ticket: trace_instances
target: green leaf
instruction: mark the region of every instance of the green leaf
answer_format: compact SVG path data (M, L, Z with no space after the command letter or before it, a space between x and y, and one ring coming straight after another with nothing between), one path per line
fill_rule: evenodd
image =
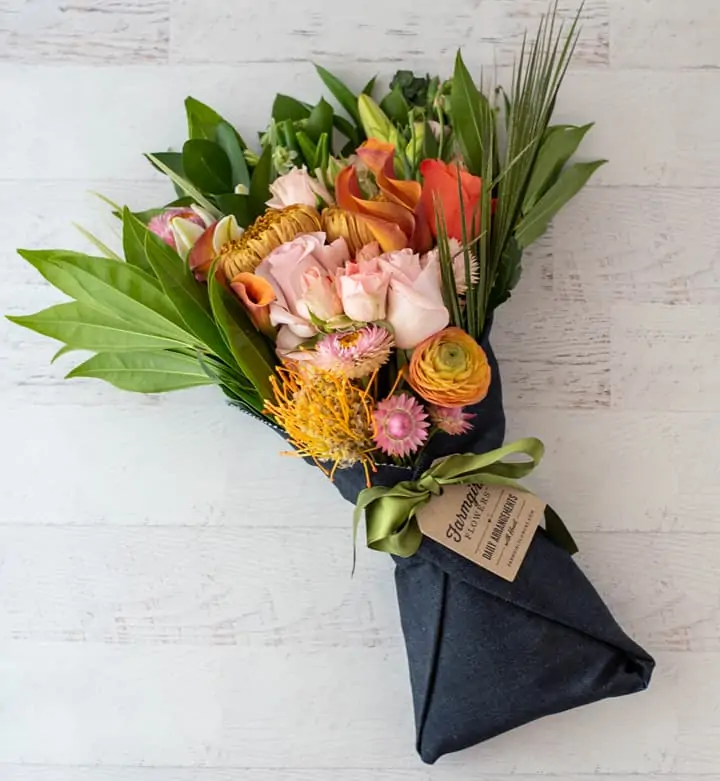
M440 150L439 147L439 142L427 120L424 122L423 141L423 159L433 159L437 158Z
M302 155L307 166L310 171L314 170L317 153L317 147L304 131L297 131L296 135L296 139Z
M333 125L353 146L353 148L361 143L361 138L360 131L356 128L344 117L334 114L333 119Z
M128 263L61 250L18 250L19 254L38 270L49 282L69 296L81 302L100 308L126 320L130 324L140 326L152 333L186 343L192 340L177 312L156 281L149 275Z
M214 384L212 379L202 370L197 359L167 351L152 352L148 351L121 353L99 353L72 370L66 378L83 377L101 379L123 390L145 393L158 393L198 386Z
M254 170L250 186L249 194L250 204L255 215L261 215L265 210L266 206L266 202L270 197L269 186L273 178L272 150L269 146L264 148L257 165Z
M305 127L305 131L312 141L318 143L320 136L324 133L330 133L332 130L334 112L329 103L323 97L313 109L307 120Z
M188 124L188 134L190 139L215 140L215 136L217 125L225 120L215 111L205 104L189 96L185 101L185 106Z
M131 213L126 206L122 211L123 235L123 249L126 262L131 265L136 267L149 274L154 274L146 254L145 247L145 235L148 231L146 225L140 217Z
M325 171L328 165L329 159L329 145L330 133L323 133L321 136L317 145L315 159L312 166L312 170L319 168L323 171Z
M142 327L130 324L121 318L90 305L75 301L54 306L32 315L7 317L12 322L49 337L64 342L69 349L79 349L97 352L117 352L141 350L178 349L184 347L180 342L144 331Z
M186 178L182 163L182 154L178 152L160 152L146 155L146 157L156 169L160 171L170 178L178 196L185 196L185 191L179 186L178 181Z
M291 120L287 119L276 124L281 138L281 145L287 149L292 150L299 154L301 150L297 141L296 134L295 125Z
M482 175L486 140L491 132L489 125L494 122L494 115L486 97L477 89L463 61L459 50L456 57L451 96L451 110L452 124L466 164L471 174Z
M231 174L232 188L239 184L249 188L250 182L250 175L246 159L243 151L243 147L235 130L229 123L223 121L216 127L216 140L218 145L225 153L229 160L231 168Z
M217 217L221 216L216 208L203 194L199 189L183 176L181 176L164 164L162 160L153 154L147 154L146 156L151 162L171 179L178 189L188 196L192 198L195 203L210 212L213 216Z
M106 257L121 261L122 261L122 258L97 237L78 223L72 222L73 226L92 244Z
M234 358L228 350L213 317L206 287L197 281L184 262L172 249L150 232L146 230L145 243L145 250L149 261L168 298L179 314L188 332L192 334L212 352L223 360L232 363Z
M512 291L520 280L522 269L522 250L515 239L511 237L506 246L501 258L499 269L491 292L488 304L488 312L492 311L509 299Z
M524 214L530 210L556 180L562 169L577 149L582 140L593 125L593 122L583 126L561 125L549 127L545 133L533 166L531 177L527 187L522 209Z
M256 213L253 209L248 195L232 194L224 194L214 197L217 204L224 215L234 215L241 227L246 228L255 220Z
M224 193L231 192L233 188L231 165L227 156L220 146L212 141L196 139L187 141L183 147L183 166L189 180L202 191L208 193Z
M277 122L288 120L293 122L306 119L310 116L311 110L307 105L289 96L282 94L277 94L272 107L272 118Z
M376 84L377 76L373 76L365 85L362 90L362 94L365 94L371 97L374 90L375 84Z
M409 121L409 106L403 95L401 90L396 86L384 97L380 103L380 107L392 122L403 127L407 125Z
M275 359L269 343L256 329L241 304L225 289L215 273L211 272L209 279L209 295L215 319L224 334L227 342L242 373L250 380L262 399L274 398L270 378L274 373Z
M323 67L316 64L315 67L318 74L326 86L338 102L353 120L357 127L361 127L361 122L357 106L357 96L339 79Z
M526 248L544 234L556 213L573 197L580 191L594 172L607 161L601 160L592 162L574 164L564 169L556 181L526 216L520 222L515 231L515 237L520 247Z

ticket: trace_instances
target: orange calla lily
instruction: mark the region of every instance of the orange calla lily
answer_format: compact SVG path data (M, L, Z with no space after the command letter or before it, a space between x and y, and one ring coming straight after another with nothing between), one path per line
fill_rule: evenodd
M276 294L268 281L251 272L241 272L234 276L230 283L232 289L244 305L258 330L274 339L275 331L270 321L269 312L270 304L276 300Z
M360 217L374 238L380 245L383 252L389 252L408 247L421 251L427 250L432 245L428 225L424 215L421 198L422 188L418 182L393 179L394 146L371 138L358 149L358 156L374 175L380 192L379 199L366 200L360 187L355 166L348 166L339 173L335 182L336 198L339 207Z

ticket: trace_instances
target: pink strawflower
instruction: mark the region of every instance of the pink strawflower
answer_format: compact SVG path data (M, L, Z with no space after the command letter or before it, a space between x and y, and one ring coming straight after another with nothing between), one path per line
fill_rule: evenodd
M428 439L428 429L430 425L427 421L427 415L421 404L412 395L401 393L380 401L377 405L374 414L375 427L374 440L381 451L387 455L404 457L416 451Z
M475 414L464 412L464 407L445 407L434 405L429 405L428 410L432 423L440 430L451 435L458 435L466 433L471 430L472 426L471 421L475 418Z
M374 325L369 325L351 332L339 332L326 335L316 345L313 361L319 368L351 378L359 378L367 376L381 367L389 358L394 344L392 335L388 330Z
M171 220L178 217L183 218L203 228L207 227L205 222L201 216L191 208L179 207L170 207L153 217L149 222L147 226L148 230L156 234L167 244L174 249L177 249L175 236L172 230Z

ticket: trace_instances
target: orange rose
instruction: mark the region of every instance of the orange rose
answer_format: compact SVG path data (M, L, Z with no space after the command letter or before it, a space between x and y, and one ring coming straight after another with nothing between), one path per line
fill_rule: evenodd
M426 401L442 407L461 407L478 403L487 395L491 379L491 371L485 352L467 333L456 327L448 327L425 340L414 350L410 363L408 380L412 388Z
M420 164L419 168L424 180L421 198L426 212L430 217L430 225L433 235L437 238L438 232L435 217L436 205L443 210L448 237L462 242L462 215L460 205L460 192L462 192L462 199L465 216L466 233L469 239L472 235L472 219L480 199L482 183L481 179L463 170L455 163L448 164L436 159L426 159Z

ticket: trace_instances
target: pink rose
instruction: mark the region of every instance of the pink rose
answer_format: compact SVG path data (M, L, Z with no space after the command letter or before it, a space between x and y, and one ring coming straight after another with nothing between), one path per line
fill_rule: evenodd
M256 274L269 282L275 293L277 300L270 305L270 320L273 325L287 325L296 336L306 338L313 336L317 331L311 320L310 313L324 320L314 307L331 317L341 313L340 303L332 284L337 272L349 258L349 252L344 239L340 238L326 246L324 233L317 232L302 235L280 246L264 259L255 270Z
M338 272L337 281L337 287L345 314L353 320L364 322L371 322L385 319L388 288L390 277L389 272L381 267L378 257L370 259L362 259L354 262L350 262Z
M268 187L273 197L265 203L269 208L278 209L297 204L302 204L316 208L319 199L329 206L335 202L324 184L309 175L308 171L304 168L294 168L286 174L280 176Z
M449 322L449 313L443 301L439 261L437 257L429 257L422 265L419 256L408 249L382 255L379 260L380 266L390 274L390 282L388 296L387 319L394 329L396 346L401 349L412 349L424 340L446 327Z

